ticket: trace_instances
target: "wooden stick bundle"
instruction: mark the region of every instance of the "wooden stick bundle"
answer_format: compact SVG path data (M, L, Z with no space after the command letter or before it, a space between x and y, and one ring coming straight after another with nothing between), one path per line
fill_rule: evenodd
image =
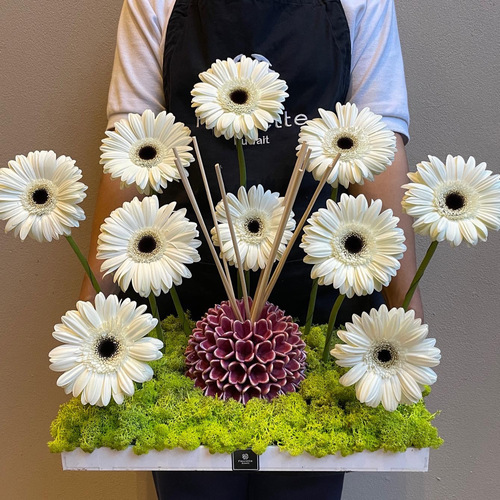
M310 151L304 142L298 155L284 198L285 204L275 238L265 267L261 272L257 286L253 303L250 310L248 293L236 236L228 202L220 165L214 165L225 210L239 274L242 285L245 313L252 323L257 320L279 277L292 248L299 236L320 193L341 156L340 152L324 173L276 268L271 277L272 268L291 212L305 171ZM233 311L238 320L243 321L242 315L238 306L229 272L227 260L221 251L224 268L222 268L219 258L205 223L189 181L183 169L182 164L178 151L174 148L176 163L182 182L195 213L212 255ZM193 137L194 147L219 243L222 245L217 218L206 175L196 139Z
M233 246L235 253L237 267L241 282L241 286L243 294L244 305L247 318L250 318L250 313L248 293L239 250L238 242L236 236L228 202L220 165L216 163L215 169L220 191L226 214L227 221ZM221 247L223 243L219 240Z
M217 219L215 207L211 194L204 166L197 141L196 137L194 135L192 139L193 142L195 153L205 189L205 190L215 229L219 243L221 242L219 226ZM221 251L221 256L223 263L224 269L228 282L231 283L231 278L227 260Z
M279 277L290 252L302 229L321 191L326 183L328 178L339 159L342 153L338 153L331 164L324 173L298 225L281 258L265 291L262 305L264 305L266 300L268 299Z
M260 276L252 308L251 321L255 322L261 311L265 303L264 295L267 286L267 282L271 273L272 267L279 249L284 231L294 204L305 170L305 164L310 154L305 142L301 148L284 198L285 204L278 229L276 233L272 248L265 267Z
M176 158L176 165L178 170L184 187L194 210L199 223L208 245L215 263L235 316L241 321L243 321L240 311L237 304L231 282L227 279L208 231L205 224L200 210L188 179L183 168L181 159L176 148L174 148L173 151Z

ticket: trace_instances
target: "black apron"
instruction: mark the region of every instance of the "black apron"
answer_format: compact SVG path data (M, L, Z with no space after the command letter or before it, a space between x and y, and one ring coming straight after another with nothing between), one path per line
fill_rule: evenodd
M240 184L235 141L215 137L213 132L198 124L191 102L190 91L199 80L198 74L207 70L216 59L234 58L239 55L261 54L271 62L273 68L287 83L289 96L284 103L286 111L279 126L272 125L267 132L259 132L259 142L244 147L247 169L247 187L258 184L284 195L295 162L300 126L318 115L317 108L333 109L337 102L345 102L350 80L350 33L340 0L177 0L168 25L165 47L163 72L166 109L189 127L199 143L214 201L220 198L213 167L216 162L222 165L227 191L235 194ZM300 474L300 488L290 484L290 475L273 473L272 478L245 474L203 472L204 481L194 481L190 473L169 472L155 475L155 482L159 498L215 498L219 499L246 498L245 491L258 491L254 481L261 478L268 494L273 491L286 492L288 499L302 498L305 490L314 495L340 499L344 474ZM214 304L227 299L207 246L200 231L202 262L189 266L194 277L184 281L178 290L184 308L190 310L193 319L198 319ZM311 266L303 263L304 254L297 243L269 300L304 323L312 281L310 277ZM213 226L197 165L191 164L189 178L209 228ZM315 322L326 322L337 293L332 287L320 287ZM160 202L177 201L179 207L187 207L190 220L196 220L181 183L171 183L165 191ZM307 172L294 209L297 222L318 184ZM167 294L159 304L163 314L174 311ZM316 207L323 206L330 195L330 187L326 186ZM257 282L257 273L251 273L253 284ZM250 498L270 498L261 493Z
M273 124L267 132L260 131L257 144L244 146L247 169L247 189L256 183L284 195L295 161L300 127L307 120L318 116L318 108L334 109L336 102L345 102L350 80L350 32L340 0L177 0L169 21L165 44L163 78L167 112L173 112L177 121L185 123L197 137L215 204L220 198L213 166L221 163L227 191L235 194L239 186L239 174L235 141L215 137L212 131L198 124L191 102L191 90L199 80L199 73L205 71L218 59L234 58L239 55L261 54L271 62L272 68L287 82L289 96L285 101L285 113L280 124ZM201 262L190 266L193 277L184 281L178 290L184 309L189 310L193 319L198 319L214 304L227 299L207 245L200 230L200 238L204 244L200 248ZM297 243L269 300L304 323L312 282L310 278L311 266L303 263L304 254ZM189 169L189 178L208 227L213 227L198 166L195 162ZM326 322L337 293L332 286L319 288L315 323ZM160 203L177 202L179 207L187 207L190 221L196 219L181 183L171 183L164 191ZM300 218L318 184L310 174L306 173L294 207L297 222ZM332 189L327 184L314 210L326 204ZM174 312L168 296L159 304L163 314ZM350 319L353 304L344 304L345 318ZM366 308L369 303L360 305L358 299L354 310ZM257 282L257 274L251 272L253 285Z

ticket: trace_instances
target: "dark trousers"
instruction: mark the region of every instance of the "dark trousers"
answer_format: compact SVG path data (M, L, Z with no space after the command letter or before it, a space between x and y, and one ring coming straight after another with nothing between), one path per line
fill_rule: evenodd
M320 498L322 500L340 500L342 492L344 477L344 473L326 472L240 472L168 471L166 472L153 472L156 489L159 500L304 500Z

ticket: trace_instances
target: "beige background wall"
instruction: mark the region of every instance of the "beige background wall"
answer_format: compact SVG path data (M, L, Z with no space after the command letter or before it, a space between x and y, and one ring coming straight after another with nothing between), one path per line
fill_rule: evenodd
M443 352L438 381L427 403L432 410L444 410L436 422L446 443L441 450L432 452L428 474L348 474L344 494L346 500L377 499L497 499L500 486L498 383L500 378L498 322L499 252L500 234L492 234L489 241L475 248L440 246L422 288L426 307L426 319ZM0 499L23 499L154 498L149 475L130 473L62 473L59 456L47 453L48 425L66 396L55 384L57 375L49 371L47 354L56 344L49 333L65 311L74 308L82 273L65 240L47 245L18 240L9 235L0 235L0 444ZM91 218L99 175L99 146L105 124L105 103L113 55L115 31L122 0L40 0L34 1L0 0L0 165L5 166L15 155L37 149L53 149L58 153L72 156L83 170L89 195L82 206ZM444 158L447 153L475 156L499 174L498 148L499 138L498 100L500 6L497 0L423 0L419 2L399 2L397 6L406 66L412 116L412 140L408 147L410 166L432 154ZM85 248L91 226L87 220L74 235ZM428 244L423 238L418 240L420 257Z

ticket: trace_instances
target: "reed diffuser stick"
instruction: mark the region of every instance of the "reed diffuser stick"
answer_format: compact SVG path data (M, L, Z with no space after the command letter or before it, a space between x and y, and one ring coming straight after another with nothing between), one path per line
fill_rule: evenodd
M306 144L304 143L300 151L284 198L285 204L277 231L274 240L272 248L265 267L260 276L259 285L260 285L256 291L255 298L252 309L251 321L254 322L260 314L265 302L264 294L267 287L267 282L271 273L272 267L274 262L291 212L305 171L305 166L310 154Z
M287 247L274 272L270 282L266 289L264 296L264 303L269 297L276 283L293 246L301 232L302 228L307 220L312 209L323 188L326 183L328 178L339 159L342 154L338 153L329 168L324 173L311 199L309 204L304 213L292 237L287 246Z
M299 167L303 161L307 150L307 146L304 142L297 156L297 159L288 185L287 190L284 196L285 200L289 195L290 189L295 181L295 177L297 174ZM263 291L262 290L262 284L264 277L264 269L260 273L258 282L255 290L254 299L255 304L255 298L257 298L259 290Z
M210 236L203 219L201 212L188 179L183 168L181 159L176 148L173 149L176 159L176 165L178 169L180 177L189 199L194 210L200 226L204 235L215 263L221 279L235 316L241 321L243 321L243 319L237 304L233 289L231 284L227 279Z
M200 152L196 137L193 136L192 140L193 142L195 153L205 189L205 190L215 229L219 243L220 244L221 240L218 221L217 220L215 208L211 194L205 170L202 158ZM232 285L230 273L228 265L227 260L221 251L221 256L227 280Z
M239 249L238 243L233 225L228 202L220 165L216 163L215 169L220 191L226 214L227 221L236 258L237 268L240 278L243 295L245 310L248 319L250 317L250 311L247 287Z

